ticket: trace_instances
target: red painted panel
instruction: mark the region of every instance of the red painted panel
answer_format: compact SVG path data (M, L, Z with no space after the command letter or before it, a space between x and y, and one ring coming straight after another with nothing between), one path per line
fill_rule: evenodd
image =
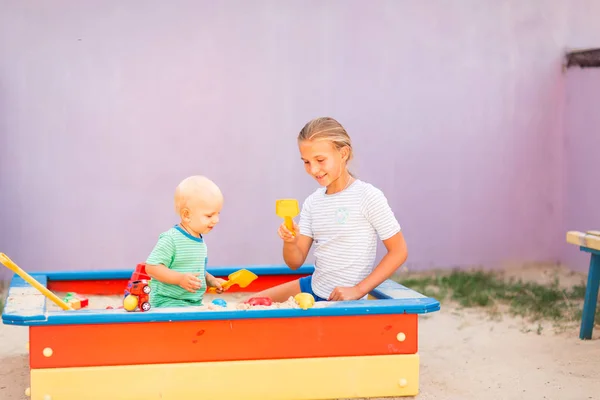
M125 288L127 284L128 280L124 279L114 279L112 280L93 280L53 281L48 281L48 289L57 292L75 292L80 294L97 295L108 295L123 294ZM277 285L297 279L307 275L299 274L291 274L289 275L268 275L260 276L248 286L245 288L241 288L236 284L228 290L231 292L258 292ZM219 278L227 279L226 275Z
M120 280L118 279L114 279L110 280L85 280L63 281L49 281L47 286L49 290L56 292L75 292L79 294L96 295L110 295L123 294L128 281L127 279Z
M74 367L164 363L317 357L336 356L402 354L413 354L417 352L417 333L418 315L414 314L383 315L283 318L171 322L82 325L30 326L30 368ZM48 347L54 351L51 357L44 357L43 350ZM401 332L405 334L405 340L401 342L396 337Z

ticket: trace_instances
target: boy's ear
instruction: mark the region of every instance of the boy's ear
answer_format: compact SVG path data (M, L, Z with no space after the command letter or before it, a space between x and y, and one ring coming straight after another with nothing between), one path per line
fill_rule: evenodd
M190 214L190 213L189 209L185 208L181 210L181 218L184 219L188 219Z

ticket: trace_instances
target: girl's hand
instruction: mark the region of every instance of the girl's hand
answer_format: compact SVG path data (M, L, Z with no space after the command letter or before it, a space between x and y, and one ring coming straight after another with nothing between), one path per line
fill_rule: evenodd
M209 277L207 280L207 286L211 287L215 287L217 293L221 294L222 293L228 289L223 289L222 285L227 281L225 279L213 277Z
M194 293L202 286L201 281L198 277L199 273L187 273L182 275L179 282L179 286L188 291Z
M293 221L293 226L294 232L292 232L286 227L285 223L282 223L278 229L278 233L280 237L284 242L289 243L296 243L298 239L299 229L297 224Z
M357 287L336 287L331 293L328 300L331 301L335 301L354 300L361 299L364 295Z

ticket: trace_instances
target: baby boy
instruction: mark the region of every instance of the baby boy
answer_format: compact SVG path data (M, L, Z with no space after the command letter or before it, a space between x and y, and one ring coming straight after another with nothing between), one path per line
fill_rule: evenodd
M220 294L223 290L221 285L225 280L217 278L206 272L207 258L207 249L203 235L211 231L214 226L219 222L219 216L223 203L223 197L221 191L215 183L203 176L192 176L183 180L177 187L175 193L175 209L180 218L180 222L169 230L160 234L158 241L146 261L146 273L152 277L150 284L152 289L150 297L151 307L201 306L207 287L215 287Z

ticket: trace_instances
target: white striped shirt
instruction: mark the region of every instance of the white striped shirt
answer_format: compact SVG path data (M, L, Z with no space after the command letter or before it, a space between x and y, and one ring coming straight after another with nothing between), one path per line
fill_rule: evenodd
M313 238L315 262L315 269L312 279L312 290L318 296L327 299L334 288L338 286L348 287L355 286L372 272L376 255L377 239L386 240L399 232L401 228L382 191L370 184L356 179L349 187L340 192L329 195L325 193L326 188L319 188L306 199L302 207L299 224L300 234Z

